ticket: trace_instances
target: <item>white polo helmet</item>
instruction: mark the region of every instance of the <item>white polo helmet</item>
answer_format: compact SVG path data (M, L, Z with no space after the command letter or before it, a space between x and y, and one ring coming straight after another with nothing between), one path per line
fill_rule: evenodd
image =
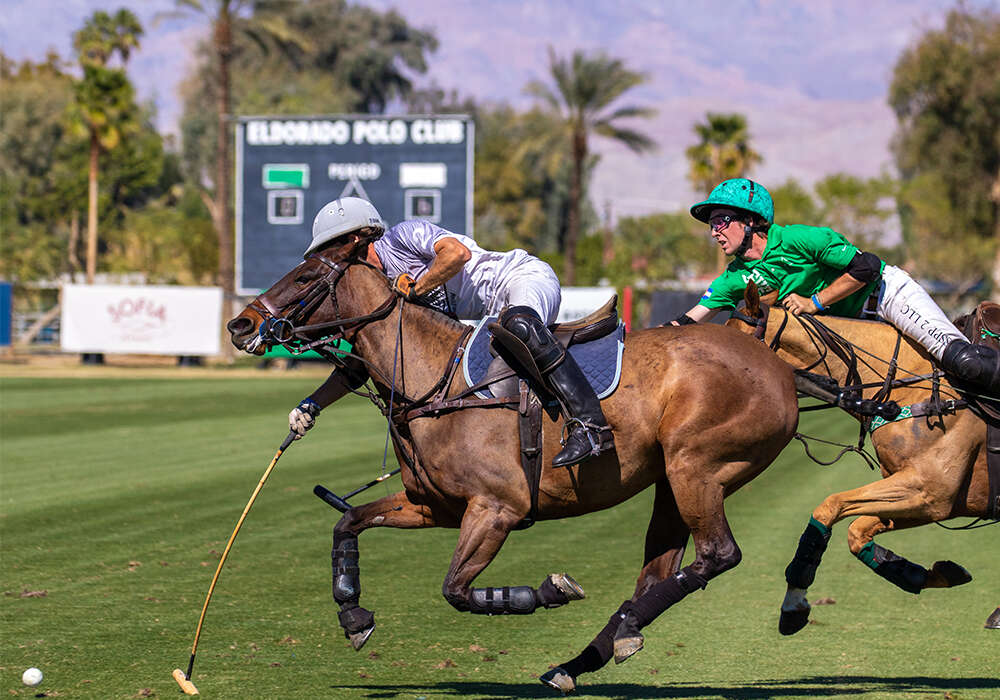
M385 230L385 224L375 207L367 200L356 197L344 197L332 201L323 206L314 219L312 230L312 242L303 255L307 256L313 251L342 236L363 228L377 229L379 237Z

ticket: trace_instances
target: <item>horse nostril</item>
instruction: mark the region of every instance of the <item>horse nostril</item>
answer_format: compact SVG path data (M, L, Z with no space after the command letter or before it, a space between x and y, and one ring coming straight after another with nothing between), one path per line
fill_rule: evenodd
M248 332L253 329L253 324L250 319L241 316L233 319L227 324L227 328L231 334L238 335Z

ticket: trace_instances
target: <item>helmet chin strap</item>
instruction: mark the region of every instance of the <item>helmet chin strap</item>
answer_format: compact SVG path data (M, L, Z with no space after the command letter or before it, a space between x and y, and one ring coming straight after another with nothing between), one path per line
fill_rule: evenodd
M734 256L741 258L744 256L749 249L752 243L754 231L753 227L749 225L744 225L744 229L745 233L742 241L739 246L734 252Z

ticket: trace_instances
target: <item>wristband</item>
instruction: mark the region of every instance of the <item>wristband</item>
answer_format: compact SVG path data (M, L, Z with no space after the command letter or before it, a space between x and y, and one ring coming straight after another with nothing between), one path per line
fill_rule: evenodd
M818 298L817 294L813 294L811 297L812 302L813 302L817 309L817 310L821 312L826 310L826 307L822 305L822 304Z
M321 406L311 398L307 397L298 404L297 408L306 412L314 417L318 416L321 411Z

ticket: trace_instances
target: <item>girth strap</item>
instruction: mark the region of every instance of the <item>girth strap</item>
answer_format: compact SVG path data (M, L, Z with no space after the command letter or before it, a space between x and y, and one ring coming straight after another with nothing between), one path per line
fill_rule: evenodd
M988 501L986 511L986 519L1000 520L1000 427L991 422L987 422L987 441L986 445L988 482Z
M531 392L525 379L519 379L520 400L518 414L521 462L530 492L530 509L528 514L514 529L525 529L533 525L537 518L539 487L542 470L543 437L542 432L542 407L538 397Z

